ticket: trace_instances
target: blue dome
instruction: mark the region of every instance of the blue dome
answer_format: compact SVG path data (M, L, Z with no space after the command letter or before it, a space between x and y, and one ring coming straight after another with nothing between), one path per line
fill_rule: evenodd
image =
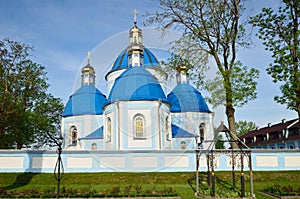
M103 106L106 102L106 96L101 93L94 85L83 85L72 95L70 97L67 103L63 113L62 116L64 117L80 115L99 115L103 114L103 110L102 108Z
M128 49L124 49L126 50L122 51L115 61L111 70L108 74L114 71L116 71L122 69L127 69L128 67ZM147 68L155 68L157 67L159 63L157 59L149 49L145 48L144 49L143 53L144 55L144 64L143 66Z
M168 101L171 105L171 107L170 111L173 112L205 112L209 113L211 112L208 107L200 92L190 85L186 83L179 83L172 91L168 96Z
M158 81L151 73L142 67L130 67L119 76L115 81L108 98L108 103L112 103L118 100L124 101L135 100L161 100L167 102L166 97Z

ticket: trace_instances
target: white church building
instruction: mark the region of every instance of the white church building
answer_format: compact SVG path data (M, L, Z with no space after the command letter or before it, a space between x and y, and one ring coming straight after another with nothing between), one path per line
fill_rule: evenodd
M213 120L213 115L199 91L189 84L186 68L182 65L177 66L177 85L168 93L162 89L166 81L164 77L155 69L159 67L159 62L153 53L142 44L142 30L137 27L135 19L134 25L129 32L129 45L115 60L105 78L108 95L106 96L97 88L95 82L96 72L91 65L89 55L86 66L81 69L81 87L72 94L66 104L62 117L61 130L63 137L61 160L65 172L113 172L117 171L134 172L157 171L161 172L180 171L195 171L196 165L196 158L195 149L200 147L202 154L199 161L199 171L207 171L207 160L205 154L206 149L212 149L210 141L214 139ZM57 165L57 153L53 150L0 150L0 172L52 172ZM299 170L300 162L300 155L299 150L265 150L252 153L252 161L253 170ZM214 159L216 170L225 170L230 171L232 168L231 155L224 153ZM249 169L246 163L244 169Z
M96 72L91 65L89 55L87 65L81 70L81 87L72 94L66 104L62 117L61 131L63 138L63 151L86 151L103 153L111 157L115 156L123 158L122 160L115 159L115 163L124 161L124 150L128 154L139 152L157 155L170 151L179 155L186 151L195 149L196 137L201 148L208 150L210 143L203 140L214 140L213 116L200 92L189 84L186 67L182 65L177 66L177 84L170 93L165 93L162 87L167 79L157 69L160 63L152 52L143 45L142 30L137 27L136 20L134 20L134 25L129 31L129 44L115 60L105 77L108 96L104 95L100 90L96 88L95 81ZM139 164L147 164L148 156Z
M71 95L65 107L62 117L62 133L64 138L63 149L68 150L117 150L178 150L195 149L195 136L199 136L199 143L206 139L213 140L213 114L209 109L200 92L189 84L186 68L183 66L177 66L177 84L173 90L169 93L164 93L162 86L165 80L163 76L156 69L160 63L155 56L150 50L143 46L142 39L142 30L138 28L135 21L133 26L129 32L129 45L116 59L110 70L105 76L107 88L109 95L105 96L95 86L95 70L90 64L89 58L86 66L82 68L81 81L81 86L75 93ZM203 148L208 148L208 143L203 143Z

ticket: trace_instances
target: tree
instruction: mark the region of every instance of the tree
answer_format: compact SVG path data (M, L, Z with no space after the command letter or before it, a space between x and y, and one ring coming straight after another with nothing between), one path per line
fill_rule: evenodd
M0 148L15 148L20 149L24 147L32 147L37 148L46 144L47 140L47 133L54 135L59 131L59 115L62 113L63 105L60 99L54 97L46 92L49 85L47 82L45 67L30 60L30 53L32 52L33 48L25 44L13 41L7 38L0 42L0 73L1 77L0 84Z
M231 72L230 77L231 86L233 91L232 94L232 103L234 107L241 107L246 104L250 101L255 99L257 95L256 88L257 82L252 80L259 78L259 71L253 68L249 69L241 64L238 60L234 65ZM221 75L219 71L218 71L215 78L213 80L209 80L205 82L205 89L210 92L211 96L208 100L209 103L213 105L214 108L218 106L223 105L226 100L226 89L224 89L224 80Z
M278 11L275 11L271 8L263 8L261 13L251 18L250 22L253 26L258 27L258 31L257 35L259 39L261 39L266 47L266 49L272 53L273 63L271 63L267 69L267 73L272 77L274 83L282 82L280 89L283 95L279 96L275 96L274 100L278 103L287 105L287 109L296 110L300 119L300 78L299 67L300 47L299 40L300 4L299 0L283 0L284 6L278 8Z
M224 104L229 127L232 133L236 134L235 121L235 106L238 102L234 100L242 100L244 104L251 100L256 98L256 83L253 83L257 77L258 71L254 69L249 71L247 75L244 74L245 70L237 59L237 47L246 47L249 45L245 39L245 28L239 24L241 13L244 9L243 5L240 0L164 0L160 0L161 11L149 15L146 23L151 24L158 23L159 26L165 28L172 28L183 32L182 38L177 42L184 53L190 52L190 49L199 52L205 52L214 60L217 65L220 83L224 97L222 99L218 98L212 98L211 102L217 99L216 105ZM238 85L238 79L242 82L248 81L252 86L251 87L235 89L234 84ZM246 94L242 96L239 92Z
M168 74L167 77L170 78L174 77L174 72L176 72L177 73L180 67L185 67L186 73L187 71L189 78L189 82L191 79L192 83L198 84L197 85L197 87L203 87L204 83L203 81L205 78L205 73L209 68L206 64L202 65L203 63L207 63L208 58L206 54L200 53L195 53L191 56L186 54L185 56L181 55L181 52L179 52L179 55L174 53L171 54L171 58L170 56L166 61L162 61L156 70L162 74L163 75ZM179 46L174 46L174 48L175 48Z
M237 121L236 123L237 135L240 136L241 136L249 132L258 128L258 127L255 123L250 121L251 122L243 121Z
M218 149L225 149L224 143L224 139L222 135L223 134L219 134L218 133L217 138L215 145L215 148Z

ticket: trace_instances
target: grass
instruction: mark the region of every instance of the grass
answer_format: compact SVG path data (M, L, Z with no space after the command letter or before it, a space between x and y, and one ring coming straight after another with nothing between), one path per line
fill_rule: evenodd
M190 199L197 198L194 196L195 188L195 173L187 172L175 172L173 173L65 173L61 181L61 187L68 189L81 189L86 188L95 190L98 192L104 192L119 187L124 190L127 186L132 186L132 189L137 186L142 186L143 190L152 189L160 190L172 188L176 193L179 196L185 199ZM56 190L57 182L52 174L40 173L0 173L0 188L10 191L39 190L51 189ZM300 177L300 171L260 171L258 172L253 172L254 189L256 197L259 199L271 199L271 197L259 193L259 190L265 189L272 186L276 183L280 183L281 186L294 186L298 185ZM216 177L218 177L218 182L224 182L231 183L231 172L216 172ZM249 193L249 177L247 171L245 174L246 190ZM236 184L237 188L240 188L240 177L239 172L236 172ZM206 173L201 173L200 178L205 181ZM216 187L220 186L220 184L216 183Z

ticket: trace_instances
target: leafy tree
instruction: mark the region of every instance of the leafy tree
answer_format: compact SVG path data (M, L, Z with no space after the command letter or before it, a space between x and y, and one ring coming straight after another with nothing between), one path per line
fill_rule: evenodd
M250 121L251 122L243 121L237 121L236 123L237 135L240 136L241 136L251 131L257 129L255 128L259 128L258 127L255 123Z
M30 46L17 42L11 40L7 38L0 42L0 120L0 148L15 148L20 149L24 147L32 147L37 148L45 145L47 141L47 133L54 135L59 131L59 115L62 113L63 105L60 99L54 97L46 92L49 85L47 82L45 67L30 60L30 53L34 50Z
M236 134L235 119L235 107L239 101L241 106L249 101L256 98L256 84L254 82L258 75L258 71L254 69L246 70L237 59L237 49L240 47L246 47L249 45L245 39L246 33L244 27L240 23L240 19L241 13L244 9L243 5L241 0L228 0L230 1L217 0L160 0L160 7L161 11L149 15L146 24L152 24L156 23L163 28L172 28L183 32L183 36L177 43L183 52L192 54L192 51L200 53L205 53L212 57L216 64L218 69L218 79L210 83L222 85L219 87L211 87L208 83L207 88L212 92L217 93L220 87L222 90L223 98L214 98L213 94L210 102L216 105L224 105L229 127L232 133ZM238 87L240 81L244 86L247 81L251 86L245 87ZM247 71L247 75L243 74Z
M273 63L271 63L267 69L268 74L272 77L274 83L281 82L283 83L280 87L282 94L281 96L275 96L275 102L286 105L288 109L296 110L300 119L300 78L299 67L300 47L299 40L300 4L299 0L283 0L283 7L279 7L277 12L270 8L263 8L261 13L251 18L249 22L259 29L257 36L261 39L266 47L266 49L272 53Z
M252 80L259 78L259 71L253 68L249 69L241 64L238 60L234 65L231 72L230 76L231 86L233 91L232 94L232 103L234 107L241 107L246 104L250 101L255 99L257 95L256 88L257 82ZM207 99L209 103L213 105L214 108L218 106L223 105L226 100L226 89L224 89L224 80L218 70L216 77L212 80L206 81L205 86L206 90L210 91L211 97Z
M186 72L187 72L189 77L189 81L192 81L192 83L197 84L198 88L204 85L205 73L209 68L205 63L207 63L208 59L206 54L200 53L196 53L190 56L185 53L185 56L181 55L181 51L179 54L172 53L171 57L166 60L167 61L162 61L156 70L162 74L168 74L167 76L170 78L174 77L174 73L175 71L179 72L181 67L185 67Z
M218 149L225 149L224 140L224 139L222 135L223 134L218 134L217 136L217 140L215 144L215 148Z

